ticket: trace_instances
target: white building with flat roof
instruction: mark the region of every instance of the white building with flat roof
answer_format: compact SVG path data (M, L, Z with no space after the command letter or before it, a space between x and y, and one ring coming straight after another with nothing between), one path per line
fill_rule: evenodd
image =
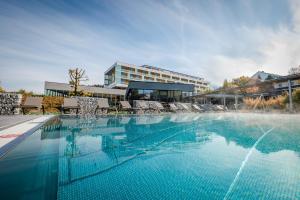
M127 88L129 81L144 81L151 82L174 83L178 83L193 84L195 87L194 93L202 93L209 89L209 83L202 78L194 76L176 72L152 66L147 65L137 66L136 65L119 62L115 62L110 68L105 71L105 78L104 83L105 87L112 88Z

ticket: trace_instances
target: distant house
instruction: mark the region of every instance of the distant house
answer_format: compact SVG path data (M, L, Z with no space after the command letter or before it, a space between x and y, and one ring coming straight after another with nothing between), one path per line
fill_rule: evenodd
M274 81L274 89L278 91L287 91L289 86L289 82L290 80L291 88L292 89L299 89L300 87L300 74L293 74L291 75L283 76L279 78Z
M265 84L270 83L272 84L272 90L276 92L288 91L289 82L290 80L291 86L291 90L300 88L300 74L296 74L284 76L279 75L275 74L267 73L263 71L257 71L251 78L251 80L250 80L248 85L259 85L259 83L263 83L263 85L267 85ZM269 91L271 91L271 88L269 88Z
M259 71L257 72L250 78L256 80L260 82L263 82L269 80L275 80L281 77L281 75L280 75L269 73L263 71Z

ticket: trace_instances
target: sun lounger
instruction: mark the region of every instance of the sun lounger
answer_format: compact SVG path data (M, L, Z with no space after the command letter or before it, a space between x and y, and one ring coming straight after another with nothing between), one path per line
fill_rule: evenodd
M143 114L149 111L149 105L146 101L140 100L134 100L133 103L134 109L137 115L138 114Z
M128 101L120 101L120 107L119 105L120 109L120 110L129 112L133 111L133 109L129 103Z
M215 105L216 112L217 111L227 111L228 110L226 106L222 105Z
M193 109L197 111L198 112L202 112L205 111L196 104L192 104Z
M169 103L169 105L170 111L174 112L178 112L181 110L174 104L176 103Z
M211 104L201 104L200 107L201 108L206 112L213 111L213 108Z
M192 107L191 103L181 103L185 110L185 111L192 112Z
M156 101L148 101L149 107L150 110L155 113L158 113L163 112L161 111L165 109L164 108L161 103L160 103Z
M77 98L64 98L64 101L62 107L62 112L65 113L65 111L67 108L70 112L70 114L78 114L79 109L78 100Z
M98 100L97 98L97 103L96 114L99 115L103 114L107 114L108 110L110 107L108 101L108 99L106 98L99 98Z
M21 107L24 115L25 113L25 109L31 108L35 108L39 110L43 109L42 110L43 114L45 113L44 107L42 103L43 103L43 97L32 97L28 96L30 97L26 97L24 104Z
M177 102L176 105L179 110L183 112L190 112L191 111L187 105L183 103Z
M159 102L155 101L155 104L158 110L162 111L165 110L164 106Z

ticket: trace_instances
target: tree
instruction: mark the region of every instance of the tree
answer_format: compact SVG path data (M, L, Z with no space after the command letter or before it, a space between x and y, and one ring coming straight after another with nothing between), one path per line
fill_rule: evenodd
M31 92L30 90L29 92L24 89L21 89L16 92L25 96L32 96L33 94L32 90Z
M290 68L289 73L288 71L289 75L297 74L300 74L300 64L298 67Z
M223 83L223 88L228 88L229 84L227 79L225 79Z
M75 96L77 96L79 93L78 89L81 81L87 81L88 79L88 78L85 74L85 70L77 68L73 69L69 69L69 77L70 79L69 84L70 84L73 89L74 87L74 91L73 91Z
M6 92L5 91L4 89L1 85L1 80L0 83L0 93Z
M245 87L250 80L251 78L244 76L242 76L236 79L233 79L232 83L233 81L233 85L234 84L239 87Z

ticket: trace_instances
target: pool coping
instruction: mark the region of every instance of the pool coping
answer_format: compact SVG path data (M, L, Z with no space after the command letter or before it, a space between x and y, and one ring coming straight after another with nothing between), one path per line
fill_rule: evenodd
M11 140L6 143L2 146L0 146L0 159L4 156L11 150L13 149L20 143L29 136L36 131L46 123L51 120L52 120L58 116L55 115L46 115L48 116L43 116L30 120L15 125L2 130L0 132L5 131L9 130L7 129L11 129L13 130L19 128L24 128L24 130L21 130L14 139ZM31 123L36 123L36 125L32 127L28 128L28 126L26 129L25 125L27 125Z

